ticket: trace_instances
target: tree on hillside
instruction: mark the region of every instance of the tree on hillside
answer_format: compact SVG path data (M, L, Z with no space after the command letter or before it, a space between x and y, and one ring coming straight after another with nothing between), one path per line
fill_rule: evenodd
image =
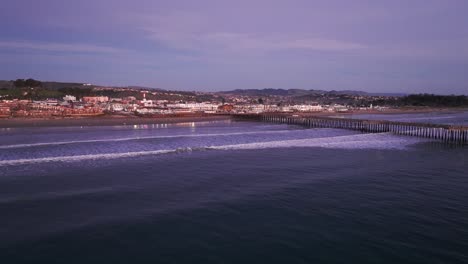
M463 95L458 96L454 95L445 95L423 94L412 94L401 98L402 105L417 106L427 106L431 107L444 106L453 107L468 106L468 97Z
M13 82L13 83L16 88L22 88L26 86L24 79L18 79Z
M14 86L17 88L21 88L28 87L33 88L42 86L42 84L40 81L30 78L26 80L22 79L18 79L13 82Z
M32 79L33 78L30 78L26 80L25 83L27 87L38 87L42 86L42 83L40 81Z

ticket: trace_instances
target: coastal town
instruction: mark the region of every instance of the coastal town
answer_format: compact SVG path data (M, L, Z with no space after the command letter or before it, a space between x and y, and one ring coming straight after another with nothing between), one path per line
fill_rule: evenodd
M158 100L146 99L147 91L141 91L143 98L140 100L133 96L129 96L120 98L113 98L106 96L85 96L81 98L71 95L67 95L60 99L29 100L25 99L0 100L0 117L62 117L85 116L97 116L106 114L135 115L140 116L163 115L206 114L227 114L232 113L239 114L243 113L248 114L256 114L268 112L282 112L286 113L301 112L349 112L357 108L346 105L335 104L331 105L311 104L290 104L284 105L263 103L239 102L231 103L211 101L200 102L192 101L180 101ZM386 107L374 106L368 107L361 107L357 110L377 109L381 111L385 111Z
M386 112L407 106L430 107L464 107L468 106L468 100L466 96L411 95L407 96L383 94L369 94L357 91L325 91L317 90L283 89L239 90L220 92L200 92L170 91L156 88L132 87L110 87L94 85L87 83L70 83L42 82L32 79L19 79L15 81L0 81L0 118L53 118L107 116L147 117L170 116L246 114L277 113L325 113Z
M268 112L282 112L286 113L301 112L346 112L357 110L376 109L383 112L387 107L369 105L359 107L352 105L333 103L324 104L317 101L295 102L283 96L266 96L262 98L254 95L225 94L221 95L217 94L200 93L193 95L185 92L170 92L158 90L112 87L89 86L92 84L82 84L82 86L71 90L75 95L69 94L59 97L42 98L33 92L44 88L34 87L22 88L20 96L15 96L11 93L0 95L0 118L42 118L65 117L80 117L110 115L121 115L149 117L163 115L218 114L256 114ZM86 95L76 95L77 89L87 89L93 91Z

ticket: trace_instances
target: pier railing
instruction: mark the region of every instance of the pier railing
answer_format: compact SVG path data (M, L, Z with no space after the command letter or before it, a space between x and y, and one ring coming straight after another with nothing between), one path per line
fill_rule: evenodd
M428 138L458 144L468 144L468 126L461 126L438 124L433 124L406 122L399 122L383 120L369 120L361 119L339 118L326 117L308 116L296 116L277 114L243 114L234 116L237 118L261 121L265 122L280 123L298 125L310 128L333 128L354 130L369 133L393 133L393 134Z

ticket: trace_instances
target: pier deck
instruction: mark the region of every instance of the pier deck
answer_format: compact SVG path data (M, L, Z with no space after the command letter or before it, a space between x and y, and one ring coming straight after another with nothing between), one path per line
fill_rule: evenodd
M294 116L286 114L239 114L233 116L236 118L261 121L266 122L290 124L298 125L310 128L334 128L354 130L369 133L391 133L401 135L429 138L445 142L459 144L468 144L468 126L462 126L438 124L417 123L409 122L399 122L383 120L372 120L328 117L306 116Z

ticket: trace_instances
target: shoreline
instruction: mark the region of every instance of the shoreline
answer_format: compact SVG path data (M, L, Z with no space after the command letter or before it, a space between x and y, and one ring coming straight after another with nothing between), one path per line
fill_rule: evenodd
M229 120L232 118L228 115L215 115L211 116L203 116L161 117L149 118L151 117L128 117L114 116L73 118L42 119L20 118L0 119L0 128L16 128L39 127L69 127L92 126L108 126L131 125L160 124L194 122L216 121Z
M134 116L105 115L107 116L85 117L46 118L0 118L0 128L16 128L39 127L69 127L92 126L107 126L130 125L157 124L196 122L231 120L231 115L197 115L175 116L142 117ZM467 112L468 108L402 108L398 109L391 109L384 111L370 110L343 112L326 112L304 113L299 113L299 115L306 116L320 116L324 117L341 116L366 115L366 114L379 115L417 114L432 113L447 114L452 113Z

